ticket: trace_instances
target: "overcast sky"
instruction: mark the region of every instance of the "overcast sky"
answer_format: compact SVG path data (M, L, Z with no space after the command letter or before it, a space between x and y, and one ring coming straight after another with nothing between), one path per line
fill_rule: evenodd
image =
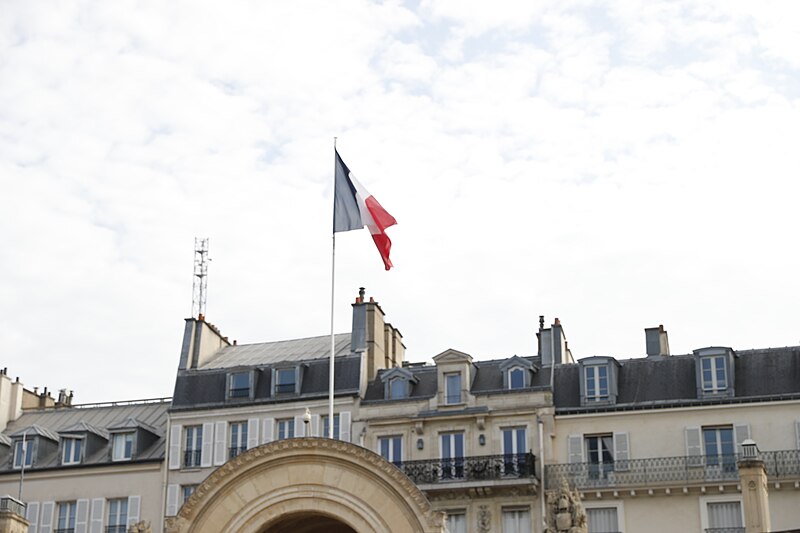
M171 396L185 318L191 313L194 236L210 237L207 318L232 339L247 343L329 334L330 309L333 137L353 173L399 222L389 230L395 269L387 273L366 230L337 234L335 330L349 332L352 300L363 285L404 335L408 359L422 362L450 347L483 359L535 354L538 315L560 318L575 356L642 357L645 328L665 324L674 355L713 344L742 349L800 344L798 222L800 111L800 3L793 1L510 1L330 2L0 0L0 364L29 387L74 388L77 402Z

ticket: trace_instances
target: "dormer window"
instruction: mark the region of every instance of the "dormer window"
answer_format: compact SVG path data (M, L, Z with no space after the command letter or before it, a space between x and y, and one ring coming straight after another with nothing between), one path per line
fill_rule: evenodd
M608 400L609 395L608 380L608 367L604 365L585 366L586 394L586 401L601 401Z
M533 374L537 371L537 367L529 360L516 355L502 362L499 367L503 377L503 389L512 390L530 388Z
M508 389L520 389L525 387L525 370L519 367L508 370Z
M65 465L78 464L81 462L83 445L83 438L68 437L62 439L62 464Z
M448 373L444 375L445 383L445 403L449 405L462 403L462 398L461 373Z
M297 368L283 368L281 369L276 369L275 374L275 394L288 394L296 392L297 378Z
M616 404L618 391L618 372L620 365L613 357L597 356L579 360L580 370L580 384L581 402L582 406L609 404Z
M22 468L24 460L24 465L26 468L32 466L34 455L33 451L34 443L33 439L28 439L24 441L20 440L16 441L14 448L14 460L13 464L16 469Z
M227 396L229 399L246 398L252 397L252 389L253 373L250 371L246 371L242 372L234 372L229 374L228 379L228 392Z
M124 433L118 433L113 435L112 446L112 461L127 461L132 459L133 452L134 434L133 432L126 432Z
M410 397L413 384L419 381L417 377L412 372L406 368L394 368L382 373L380 377L384 385L384 398L391 400L405 399Z
M709 397L734 396L734 363L736 355L732 349L724 347L711 347L694 350L698 398Z

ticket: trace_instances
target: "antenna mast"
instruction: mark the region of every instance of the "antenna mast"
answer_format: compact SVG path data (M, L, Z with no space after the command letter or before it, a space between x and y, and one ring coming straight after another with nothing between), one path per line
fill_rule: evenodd
M192 308L192 317L199 318L202 314L204 317L206 310L207 284L208 261L209 262L208 252L209 238L195 238L194 262L193 281Z

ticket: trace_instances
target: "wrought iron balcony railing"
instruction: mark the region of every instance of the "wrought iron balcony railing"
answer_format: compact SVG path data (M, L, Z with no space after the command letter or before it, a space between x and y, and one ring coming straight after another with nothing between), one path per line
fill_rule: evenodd
M196 450L188 450L184 451L184 459L183 466L186 468L200 467L201 463L202 449L198 449Z
M738 455L726 455L722 456L684 456L626 460L601 464L585 463L558 464L545 466L546 489L553 489L558 487L562 479L566 479L571 486L582 488L625 487L714 482L735 481L739 479L737 464ZM761 452L760 457L764 462L769 479L800 478L800 450Z
M745 527L721 527L717 528L706 528L704 533L745 533L746 529Z
M408 461L394 464L400 469L414 482L419 485L464 481L464 482L511 479L533 478L535 471L535 456L530 453L520 454L464 457L460 458Z
M126 533L128 528L124 525L108 525L105 529L105 533Z
M247 449L246 446L234 446L229 448L229 457L230 459L234 458L240 454L244 453Z
M22 517L24 517L26 513L26 504L10 496L6 496L1 498L0 499L0 511L10 512Z

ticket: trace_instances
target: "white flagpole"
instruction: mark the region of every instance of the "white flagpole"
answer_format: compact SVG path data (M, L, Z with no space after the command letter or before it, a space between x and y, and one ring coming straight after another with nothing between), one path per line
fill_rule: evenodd
M19 501L22 502L23 494L23 489L24 477L26 458L26 438L27 430L23 431L23 436L21 450L21 457L22 461L21 464L19 485L18 498Z
M335 349L334 328L334 314L335 292L335 230L332 235L332 261L331 284L331 330L330 335L331 345L329 371L329 397L328 438L334 439L334 353ZM334 197L335 193L336 151L336 137L334 137Z

